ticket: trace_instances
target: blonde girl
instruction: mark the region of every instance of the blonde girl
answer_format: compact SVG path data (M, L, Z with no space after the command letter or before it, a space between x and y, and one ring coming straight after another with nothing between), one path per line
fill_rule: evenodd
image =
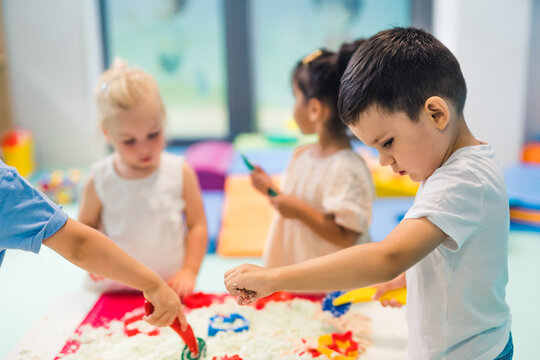
M165 142L164 132L165 120L165 110L156 82L150 75L139 69L129 67L120 61L116 61L100 78L95 91L96 102L101 129L113 153L93 165L91 174L84 187L78 219L83 223L102 231L135 258L155 271L180 296L188 295L193 291L200 265L206 250L207 237L206 220L199 186L194 171L181 157L164 152ZM121 285L90 274L89 286L101 290L122 290Z

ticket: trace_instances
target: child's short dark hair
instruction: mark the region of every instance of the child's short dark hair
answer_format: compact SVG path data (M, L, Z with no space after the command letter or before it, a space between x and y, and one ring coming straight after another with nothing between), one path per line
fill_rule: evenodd
M306 99L315 98L325 103L331 111L331 119L327 123L327 130L331 132L334 136L346 136L346 128L339 118L338 107L337 109L340 80L344 72L351 57L356 50L365 40L359 39L353 42L342 44L340 48L336 53L323 49L318 50L308 55L298 62L293 71L292 79Z
M439 41L434 36L423 30L414 28L395 28L379 32L364 42L353 55L341 80L338 107L343 122L348 125L356 123L361 113L373 105L392 113L403 111L413 120L417 120L420 111L426 100L432 96L439 96L448 100L453 104L460 115L463 111L467 93L465 81L458 62L454 55Z

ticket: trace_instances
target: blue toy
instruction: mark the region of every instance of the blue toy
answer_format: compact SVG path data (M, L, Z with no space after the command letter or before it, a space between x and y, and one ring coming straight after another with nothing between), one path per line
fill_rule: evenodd
M209 321L208 336L214 336L221 331L226 332L231 331L236 332L240 332L245 331L249 329L249 323L247 319L243 316L237 313L232 313L228 316L219 314L211 317Z
M347 303L337 306L333 305L333 301L340 296L346 292L342 291L336 291L327 294L322 301L322 307L323 311L327 311L331 313L334 317L339 317L346 313L349 309L352 303Z

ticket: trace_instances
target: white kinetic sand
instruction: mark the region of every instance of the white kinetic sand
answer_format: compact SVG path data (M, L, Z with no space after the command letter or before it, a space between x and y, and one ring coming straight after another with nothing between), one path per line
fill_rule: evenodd
M342 333L351 330L355 340L359 342L359 360L383 360L404 359L407 334L405 310L384 308L378 303L357 304L352 306L350 311L340 318L335 318L327 312L322 312L320 303L301 299L295 299L285 302L269 302L262 311L250 306L238 306L233 299L229 298L223 303L192 310L186 316L196 335L205 339L208 353L204 359L211 359L215 356L232 355L237 354L245 360L298 359L312 359L311 355L305 351L307 347L316 347L318 336L335 332ZM101 360L125 359L136 360L178 360L184 347L183 341L171 328L162 328L159 336L149 336L141 334L128 338L124 333L124 323L120 321L111 321L108 328L85 326L81 334L74 337L81 345L77 353L63 356L62 360L80 360L84 359ZM217 314L227 314L238 313L244 316L250 323L250 330L238 333L230 332L220 332L214 337L208 337L208 326L210 317ZM142 322L133 324L143 331L149 331ZM320 360L328 359L326 356L319 356Z

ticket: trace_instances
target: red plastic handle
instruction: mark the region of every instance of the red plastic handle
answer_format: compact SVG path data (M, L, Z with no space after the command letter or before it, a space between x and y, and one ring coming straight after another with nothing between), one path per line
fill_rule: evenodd
M198 343L196 338L190 325L188 323L185 331L181 330L181 325L177 317L170 326L183 340L190 350L196 357L199 353ZM154 310L154 306L149 302L145 300L144 308L147 315L152 314Z

